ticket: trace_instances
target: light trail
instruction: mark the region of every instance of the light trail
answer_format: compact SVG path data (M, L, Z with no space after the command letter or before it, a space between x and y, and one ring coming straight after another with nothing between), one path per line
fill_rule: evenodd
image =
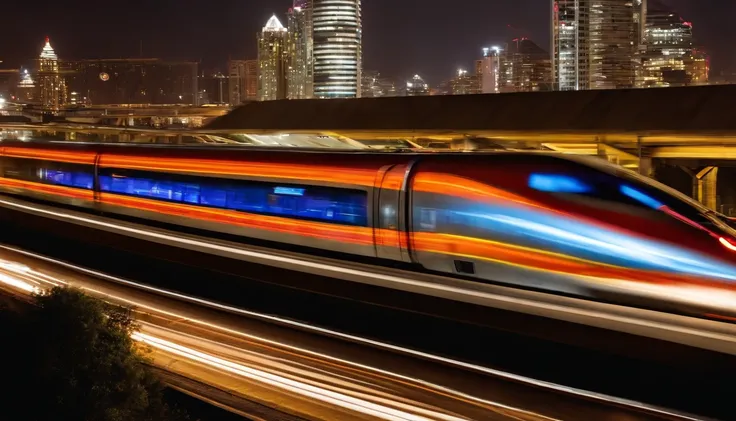
M257 370L217 357L158 338L142 333L133 333L133 339L177 355L207 364L237 375L249 378L272 386L289 390L324 402L343 407L351 410L391 421L421 421L433 419L452 421L460 421L468 419L435 413L433 418L426 418L375 404L343 394L312 386L306 383L294 381L284 377L271 374L261 370Z
M201 306L262 320L345 340L464 369L533 386L608 403L612 403L649 412L691 420L702 419L642 403L560 385L457 360L356 336L270 315L258 313L131 281L9 246L0 245L2 249L37 259L119 284ZM494 408L498 410L505 409L514 411L525 412L517 408L486 400L455 390L415 378L334 357L321 353L228 328L218 324L166 310L140 302L81 285L72 285L109 298L114 302L143 309L161 314L172 320L186 320L195 324L252 340L366 370L398 379L419 384L437 392L447 393L478 404ZM42 276L57 282L68 285L66 281L47 275ZM43 275L35 270L27 270L22 272ZM541 415L532 414L537 417Z
M289 368L281 375L245 365L217 355L216 349L226 347L234 350L235 348L220 342L214 342L204 337L189 335L142 321L140 331L133 333L133 338L154 348L186 359L204 364L213 369L223 371L315 400L380 419L416 421L432 420L443 421L458 421L471 419L431 408L423 404L381 392L367 393L372 387L358 387L363 381L351 379L349 375L338 375L322 370L321 378L328 382L322 386L307 379L315 376L314 372L303 375ZM551 420L555 419L499 403L482 399L428 382L327 355L295 346L233 330L219 325L171 311L85 285L79 282L65 280L22 265L7 264L0 259L0 270L7 271L0 274L0 281L28 293L43 292L43 289L32 286L31 282L42 282L50 286L72 286L86 291L94 296L100 296L114 304L135 306L138 313L152 312L165 316L164 324L187 321L271 345L373 372L404 385L416 387L436 395L464 401L499 414L509 412L523 415L522 419ZM160 333L163 329L168 330L170 336L181 340L187 336L200 347L207 349L207 344L212 343L209 353L151 333L151 329ZM24 254L31 254L3 246L2 248ZM347 389L340 389L340 383L346 383Z

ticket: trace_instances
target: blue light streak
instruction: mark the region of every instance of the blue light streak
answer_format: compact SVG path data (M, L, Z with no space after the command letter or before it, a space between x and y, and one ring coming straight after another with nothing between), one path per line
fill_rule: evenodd
M592 189L590 186L576 178L571 176L554 174L532 174L529 179L529 187L541 191L555 193L577 193L577 194L590 192Z
M622 185L620 188L621 193L645 205L654 209L659 209L664 205L650 196L640 191L626 185Z

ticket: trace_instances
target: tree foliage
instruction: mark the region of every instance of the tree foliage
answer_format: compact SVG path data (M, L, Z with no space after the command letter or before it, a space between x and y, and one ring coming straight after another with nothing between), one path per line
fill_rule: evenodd
M15 414L15 419L30 420L66 420L107 421L187 419L185 415L169 409L162 397L163 386L145 364L145 359L136 349L130 334L136 327L129 309L113 306L74 289L56 288L48 293L34 297L35 305L20 313L0 308L0 327L6 331L8 343L2 346L3 361L10 365L5 373L7 391L4 396L9 404L3 408L4 415Z

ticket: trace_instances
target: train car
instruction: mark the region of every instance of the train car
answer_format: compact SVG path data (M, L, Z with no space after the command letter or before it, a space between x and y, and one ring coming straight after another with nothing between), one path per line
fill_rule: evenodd
M453 153L421 152L352 152L242 148L171 148L156 146L3 142L0 146L0 192L240 236L418 265L429 270L468 278L586 296L597 296L610 292L661 299L691 306L736 310L736 232L733 221L656 182L595 158L533 152Z

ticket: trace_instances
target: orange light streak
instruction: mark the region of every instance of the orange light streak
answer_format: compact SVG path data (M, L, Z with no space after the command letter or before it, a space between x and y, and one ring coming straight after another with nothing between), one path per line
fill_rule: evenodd
M290 164L238 161L183 158L155 158L109 154L102 154L99 162L101 168L112 168L184 173L228 175L270 178L277 178L300 181L313 181L355 185L373 188L375 180L377 169L358 169L347 167L322 165Z
M32 159L70 163L94 165L97 154L96 152L72 151L41 149L36 149L16 147L6 147L3 152L3 156L18 158Z
M142 210L197 219L212 222L227 224L250 228L267 230L274 232L356 244L373 246L373 234L371 228L292 219L287 217L269 216L237 211L166 202L160 200L131 197L110 193L100 193L100 201L105 204L127 207Z
M77 199L94 200L94 194L92 190L88 190L63 186L51 185L5 178L0 178L0 186L12 188L20 188L42 193L57 195Z
M558 212L539 203L526 198L486 184L462 177L448 174L428 172L423 172L419 171L414 178L412 186L413 190L459 197L473 201L486 202L492 201L503 202L511 202L525 206L541 208L549 211Z
M474 238L443 234L417 232L412 234L412 245L419 251L453 255L484 260L521 267L525 269L602 279L615 279L658 284L683 284L712 287L723 289L736 290L736 285L722 282L705 280L697 277L670 273L629 268L606 264L542 250Z

